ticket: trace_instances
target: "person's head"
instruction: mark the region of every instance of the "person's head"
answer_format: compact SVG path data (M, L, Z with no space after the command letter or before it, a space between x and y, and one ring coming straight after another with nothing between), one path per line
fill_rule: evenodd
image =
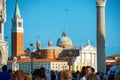
M28 75L30 74L25 74L24 80L32 80L32 78Z
M23 71L21 70L16 71L13 75L13 79L15 76L16 80L24 80L25 75Z
M120 72L118 72L115 77L115 80L120 80Z
M7 65L3 65L2 70L3 71L7 71Z
M84 66L83 65L81 72L79 74L79 79L83 77L85 75L85 71L86 67Z
M86 66L85 70L85 74L88 74L93 73L92 67L88 66Z
M47 78L46 74L45 73L46 71L44 67L41 67L40 70L40 78L44 78L46 80Z
M12 74L12 69L10 69L9 68L8 73Z
M86 80L98 80L98 77L93 73L91 73L86 76Z
M93 73L95 72L95 70L92 66L91 68Z
M62 71L61 70L60 78L61 76L61 80L72 80L72 73L68 70L67 69Z
M45 72L46 71L44 67L41 67L40 70L44 75Z
M32 78L35 79L39 77L40 77L41 74L40 69L35 69L32 74Z

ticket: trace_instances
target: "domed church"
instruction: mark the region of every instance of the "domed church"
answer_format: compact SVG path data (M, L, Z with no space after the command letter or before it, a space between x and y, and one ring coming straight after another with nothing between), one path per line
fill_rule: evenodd
M66 32L64 31L62 35L57 41L57 46L58 46L62 48L68 48L72 47L72 42L70 38L68 37L67 36Z
M67 35L66 31L65 31L61 34L63 35L59 38L58 38L56 46L54 46L53 47L52 42L50 39L48 42L48 46L44 48L40 48L40 41L38 38L37 43L37 48L36 52L33 53L37 55L38 56L32 56L35 58L41 59L52 60L50 59L55 60L63 60L67 62L68 62L69 68L70 69L75 71L79 70L80 71L83 65L84 66L91 66L96 69L94 70L97 71L97 67L96 63L97 65L96 59L97 61L96 51L96 47L95 47L90 44L90 40L89 39L87 45L81 46L77 46L77 47L72 45L72 41Z
M58 38L56 46L54 46L53 47L52 42L50 39L48 42L48 47L42 48L40 50L40 46L39 48L37 48L36 54L40 54L39 53L41 54L37 56L39 56L39 58L44 59L65 59L67 55L68 57L70 54L70 53L74 54L74 56L79 54L79 49L74 49L72 46L72 41L68 36L67 38L67 34L65 30L62 34L63 35L59 38ZM39 42L38 44L37 42L37 46L41 45L40 44L40 43L39 40L36 41Z

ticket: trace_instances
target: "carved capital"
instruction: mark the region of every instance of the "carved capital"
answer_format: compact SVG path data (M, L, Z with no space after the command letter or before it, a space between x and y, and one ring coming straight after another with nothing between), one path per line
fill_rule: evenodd
M103 6L103 8L106 4L106 0L96 0L96 6Z

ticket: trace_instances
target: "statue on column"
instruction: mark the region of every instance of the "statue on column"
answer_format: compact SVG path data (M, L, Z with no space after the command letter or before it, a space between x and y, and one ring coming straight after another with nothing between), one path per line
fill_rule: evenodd
M14 61L12 65L12 70L15 71L19 70L19 63L17 63L17 57L14 57Z
M6 20L6 0L0 0L0 22L5 22Z

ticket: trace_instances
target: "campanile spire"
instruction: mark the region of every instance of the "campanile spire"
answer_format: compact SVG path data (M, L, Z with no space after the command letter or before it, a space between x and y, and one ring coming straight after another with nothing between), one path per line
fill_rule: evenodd
M16 0L15 12L14 13L14 18L21 18L20 9L19 10L18 0Z

